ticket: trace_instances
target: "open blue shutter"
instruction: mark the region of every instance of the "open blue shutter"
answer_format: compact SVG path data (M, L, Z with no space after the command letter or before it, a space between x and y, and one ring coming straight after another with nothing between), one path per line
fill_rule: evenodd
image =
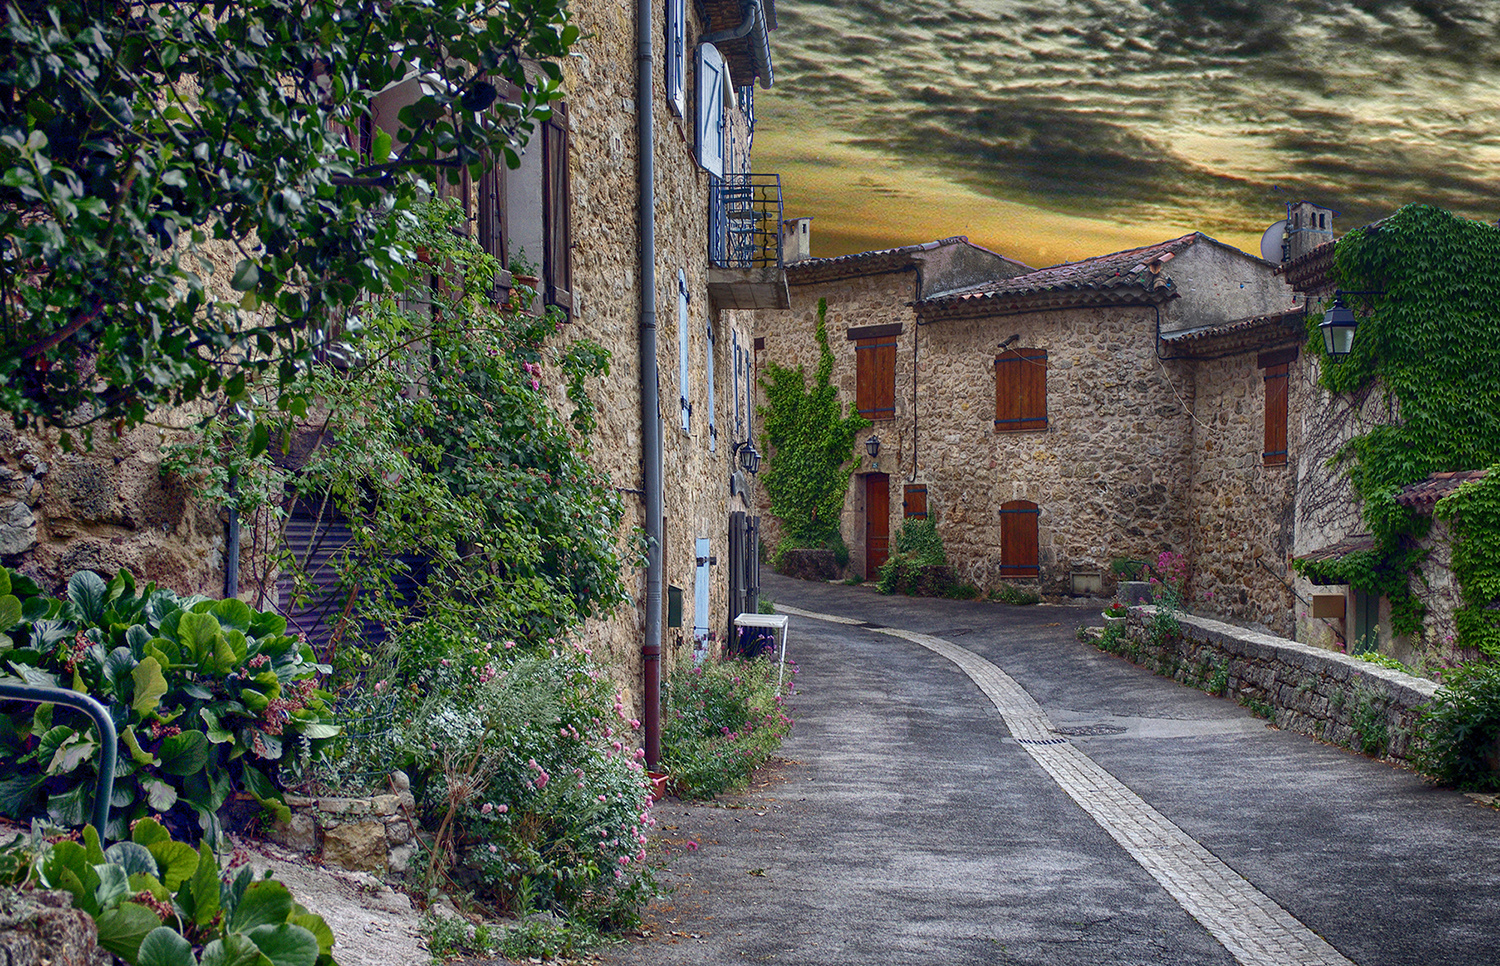
M697 78L697 102L696 127L699 165L716 177L724 177L724 114L724 85L725 66L722 56L712 44L702 44L698 49Z
M740 413L740 364L741 348L739 344L737 330L732 330L732 410L733 414L732 433L733 442L743 439L743 434Z
M681 426L683 433L691 432L690 424L691 408L689 385L690 374L689 355L689 300L684 272L679 270L678 317L679 371Z
M709 635L709 609L710 575L709 571L711 546L709 539L700 537L695 539L695 554L694 607L693 630L695 640L702 641Z
M708 322L706 326L707 342L706 369L709 439L708 445L710 453L716 452L716 434L714 376L715 371L714 360L716 349L715 337L712 322Z
M667 0L666 94L669 105L677 116L685 115L685 0Z

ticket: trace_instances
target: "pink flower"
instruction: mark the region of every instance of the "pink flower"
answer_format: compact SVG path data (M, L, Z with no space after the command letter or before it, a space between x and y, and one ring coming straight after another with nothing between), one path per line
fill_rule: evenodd
M503 814L508 813L508 805L504 804L500 804L496 809L498 813Z
M494 809L493 803L485 802L481 808L481 813L487 815L492 813Z
M488 844L488 849L492 854L498 852L496 844Z
M699 849L699 845L696 841L690 840L686 844L686 849L689 851L696 851Z
M545 771L541 771L535 781L536 786L539 790L544 787L550 779L550 777Z

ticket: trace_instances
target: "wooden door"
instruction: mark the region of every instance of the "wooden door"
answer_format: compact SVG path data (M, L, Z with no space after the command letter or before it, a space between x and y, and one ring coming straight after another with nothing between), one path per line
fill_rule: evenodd
M879 568L889 557L889 478L887 474L872 473L865 475L865 544L866 556L865 579L872 580L877 579Z

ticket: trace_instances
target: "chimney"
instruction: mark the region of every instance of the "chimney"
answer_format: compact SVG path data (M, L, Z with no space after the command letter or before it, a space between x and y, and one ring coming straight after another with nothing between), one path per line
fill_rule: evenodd
M1334 239L1333 220L1337 213L1330 209L1305 201L1287 204L1287 215L1283 238L1283 262L1296 258Z
M811 216L782 220L782 251L783 263L790 263L811 258L810 245L810 230Z

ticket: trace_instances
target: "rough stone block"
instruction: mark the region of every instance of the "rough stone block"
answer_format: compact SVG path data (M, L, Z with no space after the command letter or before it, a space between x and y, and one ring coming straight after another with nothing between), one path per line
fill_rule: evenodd
M840 570L832 551L819 549L790 549L781 554L781 573L789 577L806 580L833 580L838 578Z
M317 844L317 827L313 816L304 811L294 811L288 822L276 822L267 833L271 840L288 848L305 852L315 851Z
M330 866L343 869L361 871L381 871L386 869L388 861L387 852L386 829L384 823L370 821L350 822L333 829L326 830L323 839L323 862Z
M106 966L113 961L109 954L97 946L98 934L93 917L72 907L70 896L66 892L42 890L26 893L7 888L0 891L0 961L10 966Z

